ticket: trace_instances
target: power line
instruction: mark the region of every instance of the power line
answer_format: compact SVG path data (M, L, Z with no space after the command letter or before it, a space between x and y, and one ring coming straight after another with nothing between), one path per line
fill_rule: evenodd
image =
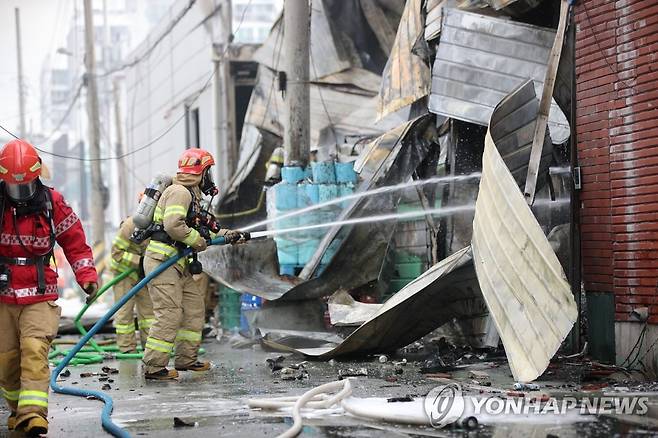
M70 115L77 101L80 97L84 83L85 82L81 81L77 88L75 93L65 112L63 116L49 135L45 137L45 138L42 142L44 143L50 139L61 127ZM41 149L37 148L36 149L41 151ZM41 152L48 153L43 151Z
M129 62L101 74L95 75L98 77L106 77L118 72L135 66L150 56L158 45L170 34L177 25L191 9L197 1L195 0L189 0L188 5L172 20L167 28L149 48L141 55Z
M13 133L0 124L0 129L1 129L16 139L18 139L20 138Z

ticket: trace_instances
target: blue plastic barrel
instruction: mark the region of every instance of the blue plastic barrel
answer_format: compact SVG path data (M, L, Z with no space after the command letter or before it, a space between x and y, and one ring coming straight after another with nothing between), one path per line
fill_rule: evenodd
M304 179L305 175L305 171L303 168L296 166L283 166L281 172L283 182L291 184L296 184Z
M304 190L308 198L313 205L319 203L319 186L315 184L304 184Z
M325 162L318 162L312 163L312 167L313 181L317 184L336 184L336 177L334 163L333 161L327 161Z
M262 298L257 296L246 293L243 293L241 299L240 331L245 332L249 332L249 326L248 321L246 316L249 312L262 308Z
M338 197L338 186L335 184L319 184L319 202L322 203L334 199Z
M336 179L337 183L347 183L356 184L357 180L357 175L354 169L354 162L339 163L337 162L335 166Z
M290 184L285 182L281 182L273 186L274 193L275 199L275 208L280 211L286 211L293 210L297 208L297 192L298 188L297 184Z

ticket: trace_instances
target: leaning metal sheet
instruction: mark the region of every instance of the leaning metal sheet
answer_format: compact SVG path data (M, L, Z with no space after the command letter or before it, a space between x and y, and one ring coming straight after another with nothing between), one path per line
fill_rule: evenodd
M382 75L377 118L379 120L426 96L430 93L431 77L430 69L421 53L415 53L414 48L424 33L424 17L421 0L411 0L406 3L405 10L399 25L395 41Z
M362 154L367 158L358 160L355 166L362 180L357 190L361 192L386 185L401 183L409 178L424 158L434 138L433 116L425 115L408 122L374 140L372 146ZM389 223L380 223L351 226L336 226L328 230L315 252L300 274L301 278L308 279L312 278L321 262L328 263L330 269L342 269L343 274L352 273L357 276L363 276L353 266L360 266L349 259L355 254L371 251L377 247L375 263L381 261L394 227ZM394 210L398 201L389 197L370 197L372 198L350 200L337 219L339 221L375 212L380 213ZM323 259L330 245L335 242L340 233L344 238L338 252L344 255L350 254L350 257L335 257L328 261ZM363 258L364 263L372 262L372 258ZM331 294L342 285L338 284Z
M533 141L539 105L535 95L535 90L531 80L529 80L503 99L492 116L490 124L491 135L503 159L520 187L524 187L528 170L528 164ZM540 164L538 186L542 184L548 174L548 169L552 162L552 156L553 146L546 131Z
M385 256L396 222L383 222L376 224L365 224L337 228L334 235L346 235L345 241L320 275L305 282L298 278L280 276L275 242L271 240L254 240L243 245L214 247L200 254L205 270L219 281L236 290L260 296L268 300L302 300L329 296L341 287L348 290L376 282L379 278ZM433 116L427 115L409 122L375 140L372 147L364 153L359 166L362 181L359 190L399 183L408 180L426 154L432 139L427 134L433 132ZM396 201L389 196L368 199L357 199L352 202L352 207L347 209L350 214L340 218L357 217L373 209L381 212L395 209Z
M205 271L217 281L235 290L256 295L268 300L276 300L300 282L296 277L279 275L279 268L276 245L273 239L255 239L244 244L236 245L210 246L206 251L199 253L199 259L202 263Z
M480 301L481 297L472 263L471 248L466 247L438 263L406 286L385 303L377 313L362 325L341 343L334 347L302 348L293 350L307 356L326 360L337 356L362 355L392 351L407 345L454 318L462 308L465 300Z
M509 363L515 380L525 382L533 381L544 372L553 356L574 325L577 315L577 308L568 283L559 261L496 147L490 133L486 134L483 167L474 220L472 241L473 257L481 290L505 348Z

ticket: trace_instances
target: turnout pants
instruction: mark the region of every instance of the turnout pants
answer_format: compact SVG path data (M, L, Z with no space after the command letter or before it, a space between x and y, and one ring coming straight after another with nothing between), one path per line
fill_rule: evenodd
M153 308L148 290L145 287L126 303L116 314L114 320L114 324L116 332L116 341L120 351L125 353L126 352L136 351L135 326L135 320L134 313L136 307L137 319L137 323L142 347L145 347L150 327L154 321ZM113 287L115 302L119 301L128 291L137 284L137 280L128 276Z
M16 305L0 303L0 384L3 395L11 411L16 413L18 422L37 415L47 419L48 407L48 393L50 373L48 362L49 345L57 334L61 309L54 301L26 305Z
M176 264L165 271L148 283L148 289L153 305L155 320L150 329L143 359L146 373L154 373L166 368L171 352L175 350L175 367L186 367L196 362L201 339L204 322L204 296L188 270ZM162 262L154 259L146 255L144 261L144 268L147 275L155 270Z
M217 299L215 295L215 288L210 286L210 278L206 272L193 276L193 277L204 297L205 315L205 322L210 318L208 317L213 316L214 310L218 303Z

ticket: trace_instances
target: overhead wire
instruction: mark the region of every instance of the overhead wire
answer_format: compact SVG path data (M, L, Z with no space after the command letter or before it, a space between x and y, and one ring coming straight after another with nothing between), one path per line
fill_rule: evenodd
M123 70L133 67L148 58L161 42L168 36L191 9L197 1L195 0L189 0L187 6L172 20L167 28L149 48L143 53L132 60L117 67L95 76L99 77L106 77Z
M80 81L80 82L68 106L60 120L55 127L42 141L43 143L47 142L51 137L57 133L64 123L68 118L72 111L78 99L80 98L83 86L84 86L84 81ZM45 153L48 153L38 148L35 148Z

